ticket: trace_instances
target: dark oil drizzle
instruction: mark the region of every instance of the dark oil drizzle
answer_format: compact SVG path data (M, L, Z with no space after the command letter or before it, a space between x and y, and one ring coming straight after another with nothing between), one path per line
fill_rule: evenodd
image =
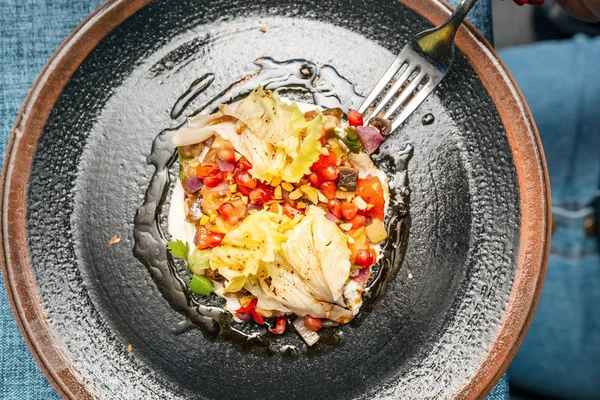
M171 180L170 168L177 159L175 148L171 144L175 129L169 129L160 133L155 139L147 162L155 167L143 204L136 213L134 224L134 255L145 265L164 298L169 302L172 308L183 314L190 323L200 327L207 337L232 340L248 348L262 349L268 353L278 352L284 355L294 356L302 353L295 344L284 343L281 337L267 333L265 327L246 333L233 319L230 313L216 305L205 305L196 300L189 291L186 283L178 273L173 259L166 247L167 241L162 233L161 224L162 207L169 192ZM314 103L325 108L341 107L344 111L359 106L363 99L355 90L353 85L329 65L319 66L309 60L297 59L279 62L265 56L255 61L261 70L233 84L194 113L213 113L219 104L228 103L246 95L260 85L267 89L275 89L312 94ZM391 140L387 140L372 157L377 166L384 171L390 180L390 205L386 219L386 227L390 235L382 248L384 255L381 262L374 268L373 275L363 295L362 309L354 320L354 324L360 324L366 313L372 309L401 264L408 234L410 191L408 187L407 165L413 150L411 145L401 148ZM207 74L194 82L175 104L171 112L173 118L180 116L188 105L211 84L214 78L214 74ZM311 348L303 346L303 353L316 353L343 341L343 332L338 328L330 328L321 332L321 340ZM189 330L190 324L183 321L173 330L175 334Z
M215 75L211 73L209 73L196 80L192 83L184 94L177 100L170 113L170 117L173 119L177 119L183 112L192 101L205 90L211 85L214 79Z

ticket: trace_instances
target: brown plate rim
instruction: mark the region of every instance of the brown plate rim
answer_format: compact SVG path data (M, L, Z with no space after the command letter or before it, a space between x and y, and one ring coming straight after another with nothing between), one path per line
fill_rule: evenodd
M37 143L52 108L70 77L85 58L108 33L151 0L108 0L87 17L65 40L52 56L32 86L17 117L6 152L0 185L0 258L8 297L19 328L34 358L47 378L62 397L68 399L95 399L84 378L72 364L49 322L37 290L29 258L26 234L26 200L30 171ZM466 386L457 394L455 398L483 398L497 382L514 356L532 319L541 292L549 253L551 209L549 182L541 141L529 109L513 78L493 48L468 21L459 31L455 42L474 69L495 104L505 129L513 154L520 189L521 234L517 267L514 282L504 315L488 352L479 369ZM398 0L435 24L440 24L445 20L453 8L443 0Z

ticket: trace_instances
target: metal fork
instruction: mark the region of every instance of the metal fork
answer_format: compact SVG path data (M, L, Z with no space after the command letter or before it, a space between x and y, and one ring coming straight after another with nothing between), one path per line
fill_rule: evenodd
M365 124L374 117L378 116L392 121L391 132L398 128L427 97L435 88L445 76L453 63L455 51L454 40L455 35L463 20L477 0L463 0L455 11L445 23L438 27L423 31L412 38L383 75L361 105L358 110L363 116ZM377 101L383 91L390 87L379 103ZM400 76L394 81L399 72Z

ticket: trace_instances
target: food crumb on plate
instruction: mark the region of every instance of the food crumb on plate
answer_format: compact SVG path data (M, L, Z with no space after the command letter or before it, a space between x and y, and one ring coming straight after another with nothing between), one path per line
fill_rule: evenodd
M410 279L414 278L413 277L413 276L410 272L408 275L409 280Z
M132 350L132 345L130 344L129 343L127 347L127 351L129 354Z
M109 241L109 244L112 245L116 244L116 243L120 242L121 239L120 238L118 235L114 235Z
M262 33L265 33L267 30L265 26L260 26L259 29Z

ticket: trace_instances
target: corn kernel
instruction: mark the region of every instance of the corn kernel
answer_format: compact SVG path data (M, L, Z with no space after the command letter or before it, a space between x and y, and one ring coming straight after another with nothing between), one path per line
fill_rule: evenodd
M318 193L318 197L319 201L324 203L328 203L329 200L327 198L320 190Z
M281 186L277 186L274 191L274 198L279 200L283 198L282 195L282 190Z
M237 189L237 185L235 184L231 184L233 185L229 185L229 191L232 193L236 193Z
M244 205L247 205L248 203L248 197L246 196L242 196L241 198Z
M277 186L282 183L282 179L279 177L273 177L271 181L271 186Z
M353 202L357 207L360 210L366 210L367 208L367 204L362 197L358 196L356 196L353 200Z
M283 189L284 189L289 192L290 192L294 191L294 187L291 183L287 182L283 182L281 185Z
M209 222L210 218L206 215L202 215L200 219L200 225L205 225Z
M340 224L339 226L342 230L346 231L350 231L352 228L352 223L343 223L345 224Z
M309 185L304 185L299 188L313 204L317 205L319 200L318 197L318 190L313 187Z
M296 189L289 194L289 198L292 200L296 200L302 197L303 195L302 191L300 189Z
M307 207L307 203L300 201L296 204L296 208L301 209L305 209Z

